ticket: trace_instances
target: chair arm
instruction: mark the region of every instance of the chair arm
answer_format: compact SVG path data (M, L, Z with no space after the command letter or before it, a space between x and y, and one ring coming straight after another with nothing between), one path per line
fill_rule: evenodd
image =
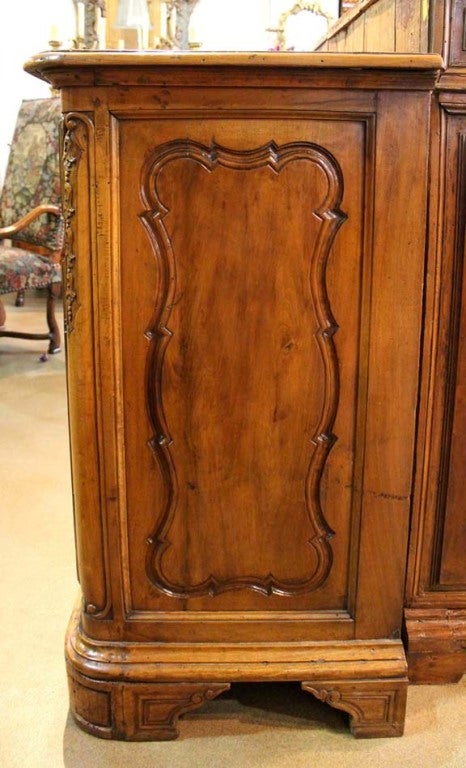
M54 215L59 216L61 212L59 206L46 204L42 204L33 209L13 224L5 227L0 227L0 239L4 238L8 238L20 231L38 217L43 214L49 213Z

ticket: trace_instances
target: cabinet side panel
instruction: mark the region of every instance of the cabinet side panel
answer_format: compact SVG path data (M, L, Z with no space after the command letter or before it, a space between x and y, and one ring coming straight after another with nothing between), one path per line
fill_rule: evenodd
M413 467L413 452L417 401L423 278L425 251L428 126L426 118L429 97L423 95L383 94L380 98L380 112L378 117L376 186L375 191L374 254L369 367L368 414L366 428L366 458L364 472L361 551L365 559L360 560L358 600L360 622L359 631L370 637L375 630L394 637L400 632ZM399 118L404 119L407 130L399 132ZM374 590L388 599L374 601Z

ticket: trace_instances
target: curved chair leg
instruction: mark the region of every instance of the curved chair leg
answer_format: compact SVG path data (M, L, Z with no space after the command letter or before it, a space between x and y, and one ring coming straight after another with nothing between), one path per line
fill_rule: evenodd
M55 354L61 351L61 341L60 332L55 315L55 309L56 299L60 296L61 288L60 283L52 283L48 288L47 299L46 316L50 334L50 342L48 350L48 354Z
M24 289L17 291L15 302L15 307L20 307L24 306L25 297L25 293Z

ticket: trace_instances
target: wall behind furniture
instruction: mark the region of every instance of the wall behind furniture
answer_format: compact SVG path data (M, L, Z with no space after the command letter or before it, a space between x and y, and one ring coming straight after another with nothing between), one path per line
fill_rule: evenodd
M74 23L74 14L72 0L48 0L44 4L34 0L21 0L17 2L2 3L0 10L0 80L2 104L0 126L0 186L2 185L12 136L19 106L23 99L50 96L50 90L47 84L23 72L23 63L32 55L49 48L48 42L53 25L59 25L64 29L70 29L71 36Z

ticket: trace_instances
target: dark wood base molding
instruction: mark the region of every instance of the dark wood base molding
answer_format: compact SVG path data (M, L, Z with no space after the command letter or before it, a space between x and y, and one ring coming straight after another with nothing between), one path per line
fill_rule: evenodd
M180 716L229 689L231 682L298 681L302 688L334 707L350 714L352 733L357 737L397 736L403 732L407 686L406 663L401 642L388 640L329 642L266 643L156 644L95 641L82 634L79 623L79 612L75 612L70 623L66 645L71 709L78 726L99 737L127 740L169 740L178 736L176 724Z
M458 682L466 672L466 610L428 609L405 609L405 617L409 682L424 684L450 683Z

